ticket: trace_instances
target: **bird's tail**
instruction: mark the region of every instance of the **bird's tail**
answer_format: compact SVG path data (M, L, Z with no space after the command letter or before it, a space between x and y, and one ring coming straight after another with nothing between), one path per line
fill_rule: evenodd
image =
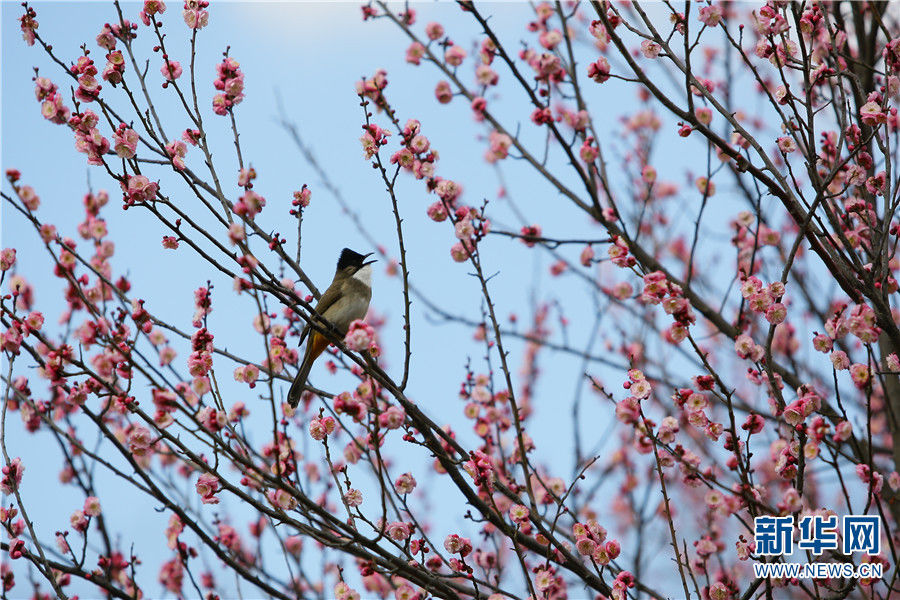
M299 370L289 390L287 398L288 403L292 408L296 408L299 402L306 384L307 379L312 366L315 361L328 345L328 340L323 336L316 332L311 332L308 339L305 354Z

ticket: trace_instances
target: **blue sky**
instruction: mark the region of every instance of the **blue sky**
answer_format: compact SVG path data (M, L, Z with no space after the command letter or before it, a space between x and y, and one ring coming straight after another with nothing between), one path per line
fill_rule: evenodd
M435 68L409 66L403 59L408 40L386 20L362 23L359 5L352 3L224 3L211 6L210 23L199 35L198 87L218 171L232 200L238 195L236 162L227 122L209 109L216 63L227 45L245 73L246 98L236 111L244 157L258 172L255 190L269 201L259 221L296 242L286 214L293 191L308 183L314 194L304 219L303 266L321 289L330 281L338 252L344 245L365 253L373 250L324 188L277 122L277 94L283 99L288 118L295 122L319 161L377 240L397 256L390 202L378 175L365 162L358 140L363 120L353 83L380 68L388 69L388 95L402 121L416 117L439 154L438 174L463 182L466 203L477 205L487 198L496 228L518 230L521 224L498 193L501 183L494 168L483 162L486 130L472 119L465 100L438 106L431 91L439 78ZM150 310L190 330L193 291L211 277L217 285L210 325L218 343L234 348L261 346L250 328L253 315L245 299L234 298L229 282L218 279L184 246L176 252L161 249L160 238L168 233L137 211L120 211L116 184L74 150L70 131L42 120L31 81L33 67L60 84L64 77L37 47L25 47L18 30L19 5L2 3L2 168L17 167L43 200L37 216L57 224L62 234L76 237L75 226L83 217L81 198L88 186L109 190L112 198L104 213L117 245L114 268L130 274L136 295L146 299ZM585 285L578 277L551 278L547 269L552 260L545 252L525 252L519 242L493 236L482 250L501 319L517 313L520 331L528 328L535 303L559 302L571 324L566 334L574 347L584 347L592 336L594 309ZM451 423L463 439L471 439L456 393L469 356L476 372L484 371L483 350L466 327L443 323L419 304L414 304L413 363L409 393L435 421ZM401 176L398 192L413 282L448 312L480 319L480 294L467 266L450 262L449 249L455 241L448 226L429 221L424 210L433 201L420 182ZM559 476L570 477L572 447L570 401L583 385L584 364L568 356L544 353L531 433L543 462L557 467ZM10 453L24 456L27 466L23 491L44 534L68 526L68 515L84 501L71 489L54 484L60 458L34 451L50 438L23 433L14 414L10 422ZM603 238L603 233L522 164L508 159L502 166L507 192L530 222L539 222L547 236ZM67 63L73 61L86 41L100 67L104 60L93 40L104 22L115 20L115 10L107 3L38 3L39 31ZM52 276L35 235L6 206L2 206L2 246L19 248L19 269L35 287L37 304L52 325L60 315L61 282ZM100 499L123 533L123 544L140 539L148 571L156 568L153 555L167 556L161 531L165 517L154 514L152 504L126 493L110 478ZM402 296L398 279L385 276L382 261L376 270L372 309L387 318L383 339L389 374L402 369ZM617 142L618 115L635 108L634 92L615 82L587 91L595 106L595 124L605 137L614 162L624 146ZM188 126L170 94L160 88L160 57L149 52L150 35L142 26L137 45L150 60L151 88L170 137ZM453 39L467 47L477 30L454 4L419 5L419 29L430 20L442 22ZM580 426L588 448L607 430L611 409L586 389ZM541 143L514 91L490 100L512 130L521 122L524 140ZM494 21L514 46L531 14L523 5L491 4ZM180 3L171 2L164 17L171 57L187 65L187 31L180 18ZM463 513L454 494L430 494L437 529L454 527ZM320 366L311 377L318 385L341 392L348 380L328 377ZM507 339L513 370L522 365L522 344ZM227 389L254 409L260 404L241 387L228 384ZM725 221L712 212L710 231L724 232ZM659 168L661 178L678 178L677 166ZM126 16L136 21L139 4L124 4ZM471 59L461 70L465 82L474 79ZM549 323L560 340L559 314L553 311ZM200 167L198 150L190 150L187 164ZM576 262L580 245L560 250ZM597 365L587 365L590 373L615 378ZM501 90L511 75L501 70ZM184 189L184 196L185 207L193 200ZM155 582L155 570L143 580Z

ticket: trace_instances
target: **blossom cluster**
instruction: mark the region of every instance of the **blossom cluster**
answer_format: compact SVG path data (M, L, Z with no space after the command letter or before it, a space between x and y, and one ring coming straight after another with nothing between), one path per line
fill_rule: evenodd
M214 113L223 116L229 113L235 105L239 104L244 99L244 76L237 61L227 55L217 66L217 77L213 83L215 89L220 91L213 98L212 104Z

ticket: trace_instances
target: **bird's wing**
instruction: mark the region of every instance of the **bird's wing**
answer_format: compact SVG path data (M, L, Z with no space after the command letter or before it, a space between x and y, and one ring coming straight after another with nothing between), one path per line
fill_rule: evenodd
M341 294L341 286L337 286L331 285L321 297L315 307L315 312L324 317L325 314L328 309L337 302ZM310 329L310 325L308 323L301 334L301 335L298 345L302 344L304 340L309 333Z

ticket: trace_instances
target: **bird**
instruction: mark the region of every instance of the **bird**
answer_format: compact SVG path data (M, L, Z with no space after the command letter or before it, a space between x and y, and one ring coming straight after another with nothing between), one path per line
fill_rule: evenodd
M333 280L321 297L315 307L315 312L327 322L329 327L343 338L354 320L362 319L367 312L372 293L371 282L372 264L376 259L366 260L371 254L360 254L348 248L343 248L338 260ZM300 337L300 344L308 337L306 348L301 365L288 393L287 400L290 407L295 409L298 404L311 368L314 362L330 343L326 335L307 324Z

